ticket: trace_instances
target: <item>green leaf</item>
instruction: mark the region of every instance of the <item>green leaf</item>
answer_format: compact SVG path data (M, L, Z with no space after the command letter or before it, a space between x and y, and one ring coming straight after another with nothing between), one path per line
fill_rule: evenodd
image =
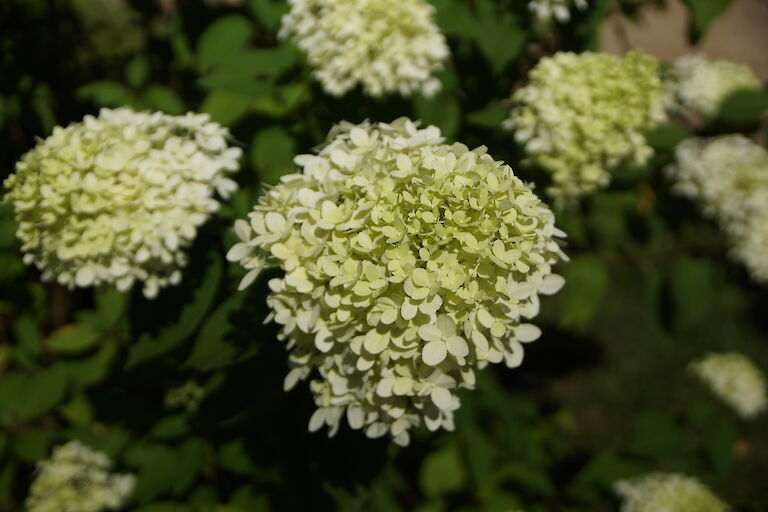
M503 122L509 115L509 109L505 107L500 101L494 101L482 109L467 114L467 122L472 125L499 131Z
M646 133L646 140L651 147L658 151L672 151L678 144L691 135L690 131L680 125L668 123L660 125Z
M264 92L253 85L261 83L262 87L270 81L274 80L296 64L298 56L295 49L289 46L281 46L273 48L245 49L234 51L219 60L208 75L200 80L201 85L209 89L220 88L225 88L233 92L256 95ZM251 86L246 86L250 82Z
M289 114L311 98L311 93L309 87L303 83L295 83L271 89L253 100L251 104L251 108L254 112L275 118L280 118Z
M681 428L670 416L657 412L647 412L638 416L633 423L632 437L629 443L628 452L646 457L651 461L658 462L682 455L683 444L683 433Z
M221 258L216 251L212 251L207 254L208 264L197 268L198 275L202 276L202 280L196 288L189 293L190 280L185 281L186 285L172 290L168 290L155 300L153 307L161 311L168 311L177 310L178 314L173 317L167 315L162 318L163 322L156 333L142 333L139 338L129 349L126 367L130 369L143 362L163 354L174 348L193 333L212 304L220 284L223 271ZM174 304L174 300L180 300L182 305L180 309ZM169 305L163 306L163 301L169 301Z
M91 82L81 87L77 91L77 98L84 101L89 101L99 106L115 107L133 103L135 99L130 89L118 82L105 80Z
M149 75L149 63L147 58L142 55L136 55L128 64L126 67L125 78L128 85L135 89L142 87L148 79Z
M99 290L96 295L96 310L98 318L98 325L108 328L113 326L125 314L129 301L129 295L114 288L108 288L103 290Z
M202 71L211 67L219 61L231 55L245 46L251 38L252 28L250 21L245 16L232 14L221 18L210 24L203 33L198 41L197 48L197 65Z
M731 0L684 0L689 7L691 15L690 20L690 29L692 42L698 41L706 32L712 22L726 11L731 4Z
M526 32L515 17L510 12L499 12L498 6L489 0L479 0L478 5L479 15L474 27L474 40L495 73L499 74L520 54L526 41Z
M38 427L27 426L14 437L11 444L13 450L21 459L30 463L34 463L46 457L48 453L52 435L47 431Z
M718 118L732 122L740 122L740 123L758 120L768 109L768 90L764 89L743 89L745 90L736 91L725 98L720 106L718 114Z
M671 289L675 316L674 321L675 326L681 329L693 328L701 324L702 320L711 312L720 292L715 281L713 264L706 260L697 258L681 257L674 263L671 275Z
M251 153L251 163L258 173L262 181L272 185L277 184L281 175L294 171L293 159L296 153L296 144L292 136L283 128L279 126L273 126L259 131L253 139Z
M252 474L258 470L248 455L248 451L242 439L239 439L228 442L220 447L218 455L218 462L224 468L236 474L247 476Z
M157 502L134 509L133 512L194 512L195 509L187 505L170 502Z
M464 466L456 446L451 444L435 452L431 453L425 458L420 471L419 480L421 488L425 495L431 497L449 493L460 490L464 484L466 477L464 470Z
M208 318L200 330L191 353L184 365L200 370L207 371L229 364L238 354L238 348L226 341L227 336L232 332L233 326L232 314L240 308L247 294L243 293L236 293L217 308Z
M35 368L41 351L42 341L42 335L40 327L37 320L29 313L22 313L16 320L13 325L13 330L16 340L13 353L17 363L26 368Z
M161 440L182 437L188 432L189 428L187 422L187 417L183 414L177 414L173 415L167 416L159 420L148 434L148 438Z
M601 305L609 286L609 277L605 264L599 257L592 255L584 255L574 259L562 268L566 283L558 297L562 305L560 309L560 323L562 327L583 331L588 328Z
M156 84L152 84L145 89L142 96L143 101L149 105L151 109L165 112L174 115L180 115L185 113L186 107L181 99L175 91L163 85Z
M176 450L176 462L178 469L173 490L176 495L181 495L185 494L195 481L199 474L202 470L205 463L208 446L202 439L192 438L183 442Z
M207 95L200 108L201 111L209 114L213 120L227 126L231 126L247 114L251 100L248 96L234 93L227 90L219 89L214 89Z
M419 95L414 98L414 107L417 117L426 123L435 125L439 127L444 137L448 140L453 140L458 132L461 121L461 108L458 102L454 96L444 92L433 97L429 98Z
M101 333L92 326L86 323L76 323L63 326L51 333L45 342L45 345L50 352L65 354L74 354L83 352L95 346L101 338Z
M138 473L137 484L132 497L140 504L145 504L163 494L172 490L176 481L176 475L179 470L174 452L169 447L160 444L142 443L133 445L125 454L125 462L135 468Z
M250 0L249 5L254 17L267 29L272 33L276 33L280 26L283 15L287 13L289 9L288 5L285 1L267 0Z
M107 343L102 346L98 352L88 357L70 361L61 361L59 365L73 383L81 387L86 387L101 381L107 377L117 354L117 349L114 343Z
M0 379L0 422L4 425L12 425L16 423L22 423L41 415L57 406L66 396L68 387L67 374L60 364L34 375L14 374L7 375Z

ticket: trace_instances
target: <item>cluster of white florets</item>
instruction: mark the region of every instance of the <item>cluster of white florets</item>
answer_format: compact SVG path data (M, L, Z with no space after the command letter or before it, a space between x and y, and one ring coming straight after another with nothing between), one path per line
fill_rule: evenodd
M161 287L178 283L187 260L184 250L194 240L197 230L219 206L215 192L226 198L237 186L226 174L237 169L242 150L227 146L228 131L204 115L171 116L161 113L138 113L126 108L116 110L102 109L98 117L86 116L82 122L55 128L52 135L41 141L16 164L16 172L4 182L8 192L5 199L13 205L25 263L37 265L44 280L53 279L68 287L114 284L121 290L127 290L137 281L143 281L145 296L155 297Z
M483 147L471 151L463 144L445 145L437 127L418 128L412 121L402 118L390 124L341 124L333 129L319 155L301 155L294 160L304 172L284 176L280 184L267 192L250 215L250 221L239 220L234 229L241 240L227 255L250 270L240 286L248 286L266 264L281 266L286 277L269 281L274 321L283 326L279 337L288 341L292 369L286 379L287 390L316 370L321 378L310 382L318 409L310 419L310 431L328 425L333 435L345 413L350 426L374 438L390 433L399 444L409 443L409 428L424 424L431 430L453 427L453 411L459 407L458 388L473 388L475 369L504 361L510 368L521 364L523 344L539 337L540 329L524 321L538 315L540 293L555 293L564 282L551 267L564 257L556 238L563 235L554 225L554 215L508 166L491 158Z
M543 20L555 19L560 22L566 22L570 20L571 15L571 11L574 7L580 10L586 9L588 5L586 0L530 0L528 5L529 10L533 12L536 17Z
M29 512L97 512L121 508L133 490L135 483L135 476L128 474L114 474L110 472L112 463L107 456L84 445L77 441L71 441L54 449L51 458L37 463L37 475L30 489L30 494L26 501L26 507Z
M676 163L667 171L675 181L674 190L683 195L699 202L706 214L715 219L726 233L731 243L733 257L745 265L754 279L763 282L768 282L768 257L765 250L768 245L768 150L741 135L728 135L709 140L703 139L690 139L679 145L676 151Z
M369 96L397 93L408 96L418 91L429 96L440 89L440 81L433 75L442 68L449 55L447 43L433 20L434 8L424 0L289 0L291 10L283 19L281 37L290 37L305 52L317 78L329 94L341 96L359 84Z
M766 382L764 374L749 358L742 354L734 352L726 353L711 353L691 364L690 371L711 389L712 393L734 410L740 416L745 419L753 418L765 410L768 405L768 398L766 394Z
M632 163L642 164L653 154L652 148L646 143L644 132L665 119L662 83L658 73L659 63L655 58L634 50L622 58L608 54L590 53L577 54L562 52L541 60L529 75L529 84L512 95L513 109L503 126L513 131L516 141L522 144L531 162L551 173L553 182L549 192L558 197L575 197L589 193L609 183L611 171L619 165Z
M697 479L680 474L656 472L635 479L618 481L615 485L615 490L622 498L621 512L727 512L730 508Z
M669 83L670 90L674 106L695 112L706 117L711 117L717 114L722 102L731 94L740 90L760 88L761 83L750 68L744 65L724 60L711 60L699 55L690 55L679 58L674 64L672 77Z

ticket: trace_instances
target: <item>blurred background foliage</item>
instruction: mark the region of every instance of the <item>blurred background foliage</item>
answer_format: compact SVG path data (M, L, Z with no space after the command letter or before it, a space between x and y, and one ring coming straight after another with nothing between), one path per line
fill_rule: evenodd
M39 281L38 273L21 264L9 206L0 204L0 510L20 511L37 462L55 445L76 438L112 456L121 470L136 472L139 481L129 509L144 512L328 510L351 511L609 511L618 507L610 487L616 479L660 469L696 474L739 511L759 511L768 503L768 439L766 418L745 424L712 399L685 372L688 361L710 350L739 350L768 369L767 290L751 284L745 271L728 260L722 235L688 202L671 195L661 170L670 160L674 145L692 132L709 134L756 129L768 104L765 91L726 100L719 122L702 127L678 121L647 134L658 155L646 167L620 169L611 188L559 213L559 224L569 235L565 290L545 302L540 320L545 336L527 349L524 366L513 371L491 367L480 373L476 392L464 392L455 433L418 434L408 449L343 429L335 439L306 432L313 406L307 386L282 392L287 356L272 324L264 325L267 275L247 292L235 292L241 271L221 258L233 241L232 221L245 215L263 187L293 170L292 157L321 143L329 127L340 120L391 120L404 114L440 126L447 139L484 146L543 190L546 177L519 165L520 151L499 125L507 113L506 99L538 59L558 50L598 50L600 28L608 16L638 17L639 0L593 0L567 24L543 24L532 19L524 3L516 0L434 0L439 25L448 38L454 58L442 76L444 90L435 97L369 99L355 92L340 100L324 95L295 48L276 39L285 1L226 2L110 0L4 0L0 5L0 178L12 172L15 160L56 125L72 122L102 106L126 105L176 114L199 109L229 127L246 152L238 180L242 188L200 234L182 284L149 303L137 292L128 296L109 290L71 292ZM689 0L689 37L697 40L731 0Z

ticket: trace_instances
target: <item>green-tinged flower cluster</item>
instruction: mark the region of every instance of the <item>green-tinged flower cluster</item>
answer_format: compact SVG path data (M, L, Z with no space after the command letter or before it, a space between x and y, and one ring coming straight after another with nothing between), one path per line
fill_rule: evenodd
M571 15L571 11L574 7L580 10L586 9L588 5L586 0L529 0L528 5L529 10L538 18L542 20L546 20L555 19L560 22L566 22L570 20Z
M768 245L768 150L741 135L729 135L710 139L688 139L676 148L676 163L668 168L668 173L675 182L675 191L700 203L705 214L715 219L730 239L732 256L747 267L753 279L763 283L768 282L768 255L765 250Z
M8 192L5 199L13 205L25 263L34 264L41 270L43 279L54 279L69 288L113 283L121 290L127 290L137 281L143 281L145 296L154 298L161 287L178 283L187 258L184 249L194 240L197 230L219 206L214 193L227 197L237 186L225 174L237 169L241 149L227 147L228 131L204 115L171 116L161 113L138 113L123 107L116 110L102 109L98 117L88 116L81 122L54 129L53 134L23 156L16 166L16 172L4 182Z
M178 387L170 389L166 394L164 401L165 406L171 409L185 409L188 411L193 411L197 409L205 396L205 389L198 384L194 380L190 380Z
M730 508L697 479L680 474L656 472L638 478L616 482L614 488L623 500L620 512L727 512Z
M745 419L753 418L765 410L768 405L768 396L766 396L766 381L763 373L749 358L742 354L734 352L726 353L712 353L692 363L689 368L692 374L699 378L721 400L734 410L740 416Z
M515 140L523 146L531 162L552 174L552 185L549 191L556 197L571 198L583 195L605 186L610 182L610 172L619 165L630 163L643 164L652 154L643 133L664 119L663 90L656 58L634 50L622 58L607 54L562 52L541 60L529 75L529 84L516 91L512 97L513 107L504 127L514 132Z
M340 96L360 84L365 94L372 96L397 93L407 97L418 91L429 96L440 89L441 84L435 73L442 69L450 53L444 37L433 20L434 8L426 0L289 0L292 9L283 19L280 37L290 37L305 52L317 78L329 94Z
M564 235L555 227L553 214L507 165L493 160L483 146L471 151L462 144L445 145L437 127L420 128L405 117L390 123L342 124L335 127L318 155L300 155L294 160L304 172L284 176L281 183L267 192L249 216L251 221L238 220L234 229L241 240L227 255L250 270L240 286L248 286L265 265L278 265L286 272L283 279L271 279L268 303L288 345L292 369L284 382L287 390L316 370L321 378L310 382L318 408L308 424L313 431L327 424L333 435L345 413L349 425L373 438L390 433L399 444L408 444L410 428L424 424L431 430L453 427L453 411L459 407L457 388L473 388L476 368L503 361L511 368L521 364L524 343L536 340L541 330L526 321L539 313L539 293L555 293L564 282L550 267L564 257L556 238Z
M111 474L111 462L107 456L84 445L77 441L71 441L55 448L50 459L38 462L37 468L38 474L31 486L29 496L26 501L27 512L96 512L117 509L123 506L135 486L135 476L127 474Z
M750 68L744 65L724 60L711 60L699 55L690 55L679 58L674 64L673 76L669 83L670 91L673 98L673 107L681 108L695 112L706 117L712 117L717 113L723 100L733 93L740 90L760 88L761 83Z

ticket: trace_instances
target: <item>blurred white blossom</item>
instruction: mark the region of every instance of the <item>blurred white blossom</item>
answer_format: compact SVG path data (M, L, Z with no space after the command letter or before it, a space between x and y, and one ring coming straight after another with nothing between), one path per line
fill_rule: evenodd
M711 60L699 55L688 55L675 60L672 78L669 82L670 92L673 99L673 108L683 108L707 117L715 116L723 100L736 91L761 87L760 81L748 66L724 60Z
M614 487L616 492L622 499L622 505L619 512L727 512L730 508L697 479L680 474L672 473L655 472L636 478L617 482Z
M574 6L580 10L586 9L588 5L586 0L529 0L528 7L535 15L538 19L548 20L553 18L560 22L565 22L570 21L571 11Z
M523 145L530 161L552 174L552 185L549 191L556 197L574 198L608 185L611 171L619 165L630 163L643 164L652 154L652 148L646 143L644 132L665 119L662 83L658 73L659 63L655 58L637 51L631 51L623 58L606 54L561 52L541 60L529 75L529 83L515 92L512 97L513 107L504 127L513 131L516 141Z
M766 409L768 402L765 377L759 368L745 355L735 352L711 353L691 364L690 371L710 388L715 395L745 419L751 419Z
M680 144L676 150L676 162L667 170L675 182L673 189L680 194L700 202L705 214L715 219L728 236L733 257L747 267L753 279L762 282L768 282L768 200L768 150L741 135L727 135L708 140L695 138L689 139Z
M504 361L509 368L521 364L524 344L538 338L541 330L525 321L539 314L539 293L553 294L563 285L563 278L552 273L552 265L565 257L556 239L564 234L555 227L553 214L507 165L493 160L483 146L472 151L462 144L445 145L438 127L421 128L404 117L390 124L342 123L334 128L317 156L301 155L294 160L303 172L288 175L263 196L247 220L239 220L234 227L241 242L232 247L227 257L249 269L240 287L248 287L265 265L281 266L286 276L270 280L272 318L283 327L279 338L287 340L292 369L284 382L287 390L316 370L321 378L310 382L318 408L308 424L312 432L327 424L334 435L344 414L351 428L364 430L370 438L390 433L398 444L408 444L410 428L424 424L431 430L453 428L453 413L459 406L457 388L473 388L476 368Z
M119 290L127 290L137 281L143 281L144 293L149 298L155 297L161 287L178 283L187 260L184 249L194 240L197 230L219 206L214 191L226 198L237 186L226 174L237 169L241 149L227 147L228 130L210 121L207 115L172 116L161 113L138 113L126 108L116 110L102 109L98 117L88 116L81 122L55 128L52 135L41 141L16 164L16 172L4 182L8 192L5 199L13 205L25 263L34 264L40 269L44 280L54 279L69 288L115 283Z
M37 467L37 475L30 488L30 494L26 501L27 512L97 512L121 508L133 490L135 483L135 475L111 473L111 462L107 456L84 445L78 441L72 441L54 448L51 458L38 462Z
M430 96L441 88L440 81L433 75L443 68L449 53L447 43L433 20L434 8L425 0L289 0L292 9L283 19L280 37L291 38L305 52L316 77L330 95L341 96L359 84L365 93L372 96L394 93L409 96L417 91Z
M205 396L205 389L198 384L193 380L189 380L183 385L170 389L166 394L164 400L165 406L170 409L185 409L188 411L193 411L197 409Z

